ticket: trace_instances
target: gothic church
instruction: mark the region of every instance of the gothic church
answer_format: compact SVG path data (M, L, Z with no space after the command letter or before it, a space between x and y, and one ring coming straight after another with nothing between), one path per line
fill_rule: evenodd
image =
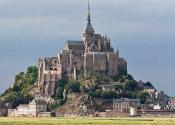
M77 79L78 74L80 74L86 76L94 75L105 74L109 76L113 76L117 75L121 72L123 72L127 73L127 63L123 57L122 59L119 55L119 50L115 51L113 47L111 46L111 42L109 38L106 37L108 36L103 36L99 34L96 34L95 31L92 26L91 21L90 9L88 9L87 24L83 33L83 39L79 41L73 41L75 40L67 41L64 48L61 52L60 51L56 57L46 58L40 58L38 62L38 66L39 74L38 83L40 87L41 95L46 96L50 96L54 95L55 86L57 81L63 77L65 77L71 79Z

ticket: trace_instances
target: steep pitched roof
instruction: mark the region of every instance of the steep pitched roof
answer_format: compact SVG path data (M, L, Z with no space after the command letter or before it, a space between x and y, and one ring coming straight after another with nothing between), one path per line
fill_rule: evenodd
M69 40L65 43L68 45L84 45L84 42L83 41L79 41Z
M85 28L85 32L92 33L94 33L95 32L92 26L91 21L90 8L89 1L88 4L88 13L87 20L87 24Z
M85 32L87 32L94 33L95 32L92 26L91 22L88 22L85 28Z
M102 39L102 36L99 34L94 34L96 40L97 39Z
M65 49L72 50L84 50L85 46L83 41L70 41L70 40L66 42Z

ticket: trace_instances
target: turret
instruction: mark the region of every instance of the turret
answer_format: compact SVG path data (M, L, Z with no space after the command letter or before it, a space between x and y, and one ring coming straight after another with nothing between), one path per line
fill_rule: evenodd
M104 49L106 52L109 47L108 46L108 40L107 36L105 36L104 43Z
M118 47L116 52L118 59L119 57L119 52Z
M109 38L108 41L108 47L111 48L111 43Z

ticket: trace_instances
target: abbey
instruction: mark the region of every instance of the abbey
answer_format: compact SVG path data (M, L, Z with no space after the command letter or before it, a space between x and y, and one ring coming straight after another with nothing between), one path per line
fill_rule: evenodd
M46 58L40 58L38 62L38 66L39 74L38 83L40 87L41 94L45 96L52 96L54 93L55 88L57 81L63 77L65 77L71 79L77 79L78 75L82 75L87 76L103 74L110 76L115 76L121 73L127 73L127 63L123 57L122 59L119 55L119 50L115 51L113 47L111 46L111 42L109 38L107 36L103 36L99 34L96 34L94 29L93 28L91 23L90 10L88 12L87 20L87 24L83 33L83 38L79 41L75 41L71 40L66 42L64 48L61 52L60 51L56 57Z

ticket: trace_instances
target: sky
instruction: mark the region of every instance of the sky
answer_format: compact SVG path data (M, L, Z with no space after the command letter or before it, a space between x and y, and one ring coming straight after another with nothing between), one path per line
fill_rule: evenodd
M113 47L119 49L121 57L124 57L128 63L128 73L132 74L136 80L151 81L158 90L164 90L168 95L173 96L175 95L174 87L175 83L175 29L175 1L173 0L90 0L92 20L93 26L96 32L110 37ZM0 0L0 93L4 92L14 81L15 75L20 72L25 71L28 66L37 65L38 58L43 57L49 57L56 56L59 51L64 47L65 41L70 40L82 40L82 33L86 24L87 8L88 0Z

